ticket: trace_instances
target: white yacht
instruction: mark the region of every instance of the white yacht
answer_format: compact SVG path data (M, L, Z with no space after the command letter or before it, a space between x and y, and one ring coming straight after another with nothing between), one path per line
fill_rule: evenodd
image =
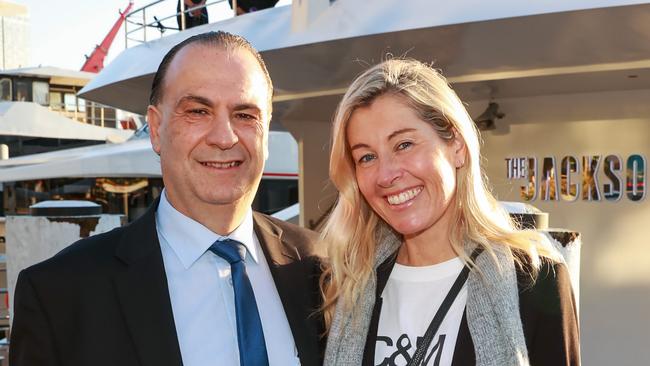
M4 149L10 157L107 142L121 142L131 136L140 123L131 113L119 112L114 108L77 98L77 92L96 75L92 73L50 67L34 67L0 71L0 145L5 145Z

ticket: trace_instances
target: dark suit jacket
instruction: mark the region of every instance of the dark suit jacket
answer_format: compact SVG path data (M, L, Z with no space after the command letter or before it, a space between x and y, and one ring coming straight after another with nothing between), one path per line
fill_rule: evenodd
M142 217L125 227L78 241L50 259L26 269L20 273L15 291L14 314L10 348L10 361L12 366L68 365L73 366L176 366L182 364L163 262L155 224L157 201ZM318 285L320 263L315 251L315 234L300 227L254 212L254 228L268 263L290 325L302 365L321 365L324 343L320 336L323 332L322 317L313 314L320 304Z
M568 271L565 265L548 261L544 261L536 280L532 285L528 272L530 268L523 270L517 269L520 313L529 358L531 366L580 366L579 332L577 314ZM377 301L374 307L369 331L364 351L363 366L374 366L375 347L382 302L381 295L395 263L395 254L379 266L377 272ZM474 345L469 330L465 313L461 321L452 361L452 366L470 366L475 365Z

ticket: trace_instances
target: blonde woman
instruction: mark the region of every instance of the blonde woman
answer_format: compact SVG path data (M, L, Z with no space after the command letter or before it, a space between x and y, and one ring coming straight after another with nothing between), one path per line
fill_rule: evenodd
M439 73L418 61L392 59L370 68L352 83L339 105L334 121L330 171L331 179L340 193L337 203L321 236L328 247L330 263L323 276L324 311L329 332L324 365L436 365L578 365L580 361L577 316L567 270L559 257L535 232L518 230L487 189L481 169L478 132L460 100Z

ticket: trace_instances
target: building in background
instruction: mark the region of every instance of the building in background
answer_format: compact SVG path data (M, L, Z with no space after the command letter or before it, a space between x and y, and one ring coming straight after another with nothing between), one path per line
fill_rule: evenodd
M0 69L4 70L25 67L29 65L30 52L30 26L29 15L27 7L7 1L0 1Z

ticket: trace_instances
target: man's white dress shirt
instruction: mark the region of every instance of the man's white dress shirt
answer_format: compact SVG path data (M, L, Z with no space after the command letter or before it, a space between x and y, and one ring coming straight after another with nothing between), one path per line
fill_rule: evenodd
M239 365L239 357L234 299L230 268L227 261L208 250L215 241L229 238L243 243L247 250L245 264L254 291L264 333L266 346L270 365L289 366L300 364L290 327L263 251L254 232L252 210L247 213L242 223L226 237L218 235L201 224L177 211L168 201L164 190L156 214L156 225L159 238L180 349L184 366Z

